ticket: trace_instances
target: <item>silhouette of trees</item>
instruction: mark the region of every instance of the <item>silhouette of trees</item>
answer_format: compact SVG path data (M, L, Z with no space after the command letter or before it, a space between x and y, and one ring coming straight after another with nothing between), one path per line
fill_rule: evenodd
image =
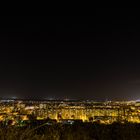
M26 127L13 127L15 126L0 127L0 140L140 140L140 124L135 124L127 123L123 124L119 123L114 123L110 125L101 124L97 123L92 123L86 122L88 123L81 123L80 121L71 125L69 124L60 124L56 123L51 125L47 125L46 123L42 122L40 125L31 127L30 128Z

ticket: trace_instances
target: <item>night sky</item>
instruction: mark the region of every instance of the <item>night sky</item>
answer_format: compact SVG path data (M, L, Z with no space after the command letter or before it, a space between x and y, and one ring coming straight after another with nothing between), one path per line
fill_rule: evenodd
M103 9L99 8L94 10L93 16L4 16L0 17L1 22L0 25L0 98L9 98L14 97L26 99L63 99L67 98L72 99L82 99L105 100L123 100L140 99L140 18L138 9L124 8L105 8Z

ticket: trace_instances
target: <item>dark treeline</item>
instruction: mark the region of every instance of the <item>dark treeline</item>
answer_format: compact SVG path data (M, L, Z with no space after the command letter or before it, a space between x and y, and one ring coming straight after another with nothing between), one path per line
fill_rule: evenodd
M52 125L39 124L31 123L30 125L22 127L9 126L3 127L5 126L1 126L0 131L0 140L140 140L140 124L135 124L127 123L123 124L119 123L114 123L110 125L101 124L97 123L84 123L78 122L71 125L69 124L61 124L57 123Z

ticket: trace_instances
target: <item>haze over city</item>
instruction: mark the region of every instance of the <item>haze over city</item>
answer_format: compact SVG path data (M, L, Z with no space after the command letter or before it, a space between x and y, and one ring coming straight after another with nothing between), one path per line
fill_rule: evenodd
M93 16L5 16L1 17L0 36L0 98L10 98L14 97L26 99L63 99L67 98L72 99L80 99L107 100L133 100L140 98L140 62L139 47L140 43L139 38L139 34L140 30L139 21L137 17L137 9L124 8L117 9L113 8L103 9L97 8Z

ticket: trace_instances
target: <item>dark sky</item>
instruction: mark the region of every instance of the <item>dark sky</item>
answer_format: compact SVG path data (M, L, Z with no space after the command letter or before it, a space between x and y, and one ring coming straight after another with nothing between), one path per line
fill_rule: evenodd
M74 99L113 100L123 99L128 100L140 98L140 22L139 11L138 9L124 8L105 8L103 9L99 8L95 9L92 16L2 16L0 26L0 97L9 98L14 96L20 98L40 99L49 98L62 99L67 98Z

